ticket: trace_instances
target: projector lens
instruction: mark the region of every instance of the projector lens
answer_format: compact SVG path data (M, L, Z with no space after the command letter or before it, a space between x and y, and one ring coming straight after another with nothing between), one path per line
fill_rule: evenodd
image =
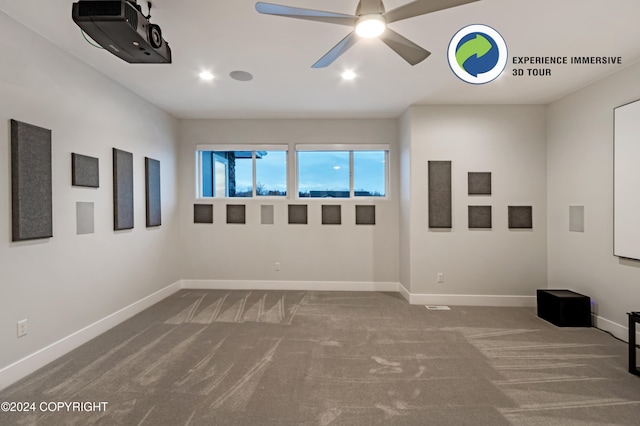
M155 49L159 49L162 45L162 37L160 27L156 25L150 25L149 30L149 39L151 46Z

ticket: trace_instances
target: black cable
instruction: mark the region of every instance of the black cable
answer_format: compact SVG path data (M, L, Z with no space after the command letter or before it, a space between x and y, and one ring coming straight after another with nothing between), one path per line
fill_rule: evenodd
M81 29L81 34L82 34L84 39L91 45L94 47L105 50L104 49L104 48L98 45L93 42L88 38L87 37L85 32Z
M151 1L147 1L148 9L148 16L146 16L146 18L148 21L151 17L151 11L152 5Z
M596 329L608 334L612 337L624 343L629 344L626 341L616 336L612 333L608 331L595 326L592 327ZM636 348L640 349L640 344L636 344Z

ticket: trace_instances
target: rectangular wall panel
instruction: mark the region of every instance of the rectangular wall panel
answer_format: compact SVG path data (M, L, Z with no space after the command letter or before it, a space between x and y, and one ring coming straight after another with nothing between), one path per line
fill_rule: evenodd
M114 230L132 229L134 226L134 208L133 185L133 155L131 153L113 148L113 180L114 202Z
M194 223L213 223L213 205L207 204L194 204Z
M229 204L225 207L227 207L227 224L246 224L246 205L241 205Z
M614 243L614 255L626 258L640 259L640 167L638 166L640 157L640 142L638 138L640 134L640 100L629 104L618 107L614 109Z
M491 176L491 172L468 172L468 195L492 195Z
M428 197L429 219L429 228L452 228L452 196L451 161L428 161Z
M569 215L569 230L572 232L584 232L584 206L580 206L576 205L577 206L570 206Z
M97 188L99 187L99 159L94 157L87 156L75 153L72 153L72 186L79 186Z
M145 157L145 187L146 209L146 226L148 227L161 226L161 195L160 172L160 161Z
M356 205L355 218L356 225L376 225L376 214L375 205Z
M341 205L322 205L322 225L341 225Z
M274 205L261 205L261 224L274 224Z
M288 204L288 224L307 224L308 219L307 216L307 205Z
M492 228L492 206L468 206L468 228L473 229L488 229Z
M51 152L51 130L14 120L11 120L11 168L12 190L12 241L20 241L52 237L53 233L52 206L52 175Z
M77 231L77 235L89 234L93 234L95 231L95 225L94 202L77 202L76 205Z
M533 227L532 206L508 206L508 225L509 229L532 229Z

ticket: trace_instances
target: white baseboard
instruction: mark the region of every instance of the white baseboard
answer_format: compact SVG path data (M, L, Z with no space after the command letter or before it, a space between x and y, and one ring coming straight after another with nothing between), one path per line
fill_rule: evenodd
M464 306L483 306L506 307L531 307L536 306L536 296L498 295L472 295L450 294L423 294L411 293L403 286L399 283L399 291L410 304L417 305L441 305Z
M630 341L629 340L629 327L619 324L594 314L592 315L593 321L593 325L596 327L609 332L618 338L626 342ZM636 327L636 342L640 344L640 327Z
M182 288L182 281L178 281L99 320L39 350L5 367L0 370L0 390L5 388L65 354L139 313L158 302L173 294Z
M182 288L187 289L254 290L295 290L318 291L366 291L397 292L400 283L394 282L376 282L322 281L278 281L256 280L191 280L187 279L182 281Z
M398 285L400 294L401 294L406 301L411 304L411 295L407 289L400 283Z

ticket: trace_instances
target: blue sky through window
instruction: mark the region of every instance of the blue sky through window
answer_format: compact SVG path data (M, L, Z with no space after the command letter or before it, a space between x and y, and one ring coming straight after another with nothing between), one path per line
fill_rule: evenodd
M252 158L240 158L236 157L235 162L235 170L236 194L239 196L246 196L251 197L253 186Z
M256 158L256 195L260 195L267 196L272 195L282 196L286 195L287 183L286 175L287 165L287 151L260 151L260 155Z
M385 151L354 151L354 192L356 196L385 196L386 157Z
M349 197L350 180L349 177L349 151L300 151L298 154L298 189L300 197L323 197L327 196L338 197Z

